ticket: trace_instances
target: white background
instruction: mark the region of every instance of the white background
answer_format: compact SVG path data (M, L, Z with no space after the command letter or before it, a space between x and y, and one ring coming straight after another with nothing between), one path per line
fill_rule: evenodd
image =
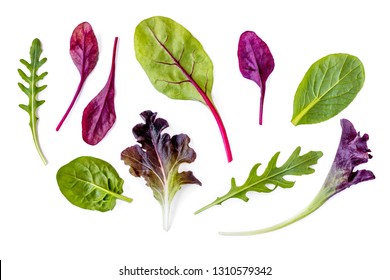
M302 1L115 1L6 1L0 9L1 55L1 116L0 255L3 279L161 279L161 277L119 277L119 269L125 266L132 268L178 267L211 269L215 266L272 266L274 275L268 279L389 279L388 263L390 246L388 165L389 153L388 67L390 59L390 14L385 1ZM235 160L228 165L216 122L206 107L196 102L171 100L153 88L135 57L133 45L134 29L141 20L157 15L170 17L185 26L202 44L214 63L213 98L226 126ZM120 158L120 151L136 143L130 129L142 120L138 114L147 109L156 111L170 123L169 133L187 133L198 156L195 162L188 166L202 182L203 186L184 186L174 199L172 228L169 232L163 231L160 206L141 178L132 177ZM319 124L294 127L290 121L295 90L310 65L323 56L339 52L350 53L360 58L365 65L366 79L364 87L348 108L332 119ZM217 232L255 229L271 225L290 217L308 204L320 188L331 165L339 141L341 130L339 123L342 117L353 122L357 130L370 135L369 146L374 157L365 167L376 174L376 180L356 185L334 197L318 211L300 222L276 232L252 237L222 237ZM119 201L113 211L105 213L84 210L71 205L59 191L54 175L61 166L81 155L96 156L111 163L125 181L124 194L134 198L132 205ZM316 166L315 174L293 178L297 184L291 189L278 189L270 194L251 193L249 202L233 199L195 216L193 212L229 190L231 177L235 177L239 185L244 182L253 164L260 162L265 166L274 153L281 151L280 165L298 145L304 153L313 150L322 150L324 155ZM28 59L31 42L36 37L42 41L43 55L49 59L41 70L50 72L43 82L49 86L39 97L47 102L40 107L38 127L42 149L50 163L44 167L34 147L28 123L28 115L17 106L28 101L16 84L22 79L18 76L19 58ZM117 122L103 141L94 147L85 144L81 137L81 115L85 106L103 87L109 74L114 36L119 36L116 75L116 101ZM259 90L255 83L243 78L239 72L236 53L239 35L246 30L253 30L268 43L277 65L267 84L263 127L258 125ZM79 74L69 55L69 39L74 28L83 21L90 22L98 39L100 51L99 62L87 81L73 110L59 132L54 131L72 98L79 81ZM217 277L209 275L201 277L166 277L166 279L237 279L233 276ZM239 279L257 279L262 277L246 276Z

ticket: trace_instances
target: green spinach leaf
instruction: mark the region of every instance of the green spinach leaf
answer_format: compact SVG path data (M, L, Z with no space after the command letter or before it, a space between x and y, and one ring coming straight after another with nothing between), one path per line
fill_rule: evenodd
M340 53L326 56L314 63L309 69L297 89L294 99L294 103L292 121L293 125L306 124L312 124L322 122L333 117L342 111L351 103L363 86L365 78L365 74L363 64L357 57L347 54Z
M73 160L59 169L56 176L58 185L63 195L73 204L81 208L105 212L114 208L116 204L116 199L120 199L127 202L132 202L132 199L121 195L123 192L123 180L118 174L116 170L107 162L97 158L87 156L83 156Z

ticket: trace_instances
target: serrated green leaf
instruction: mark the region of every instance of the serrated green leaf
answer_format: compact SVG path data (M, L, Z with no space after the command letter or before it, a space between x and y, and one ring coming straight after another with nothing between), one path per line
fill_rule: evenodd
M46 72L39 74L37 73L39 69L47 60L46 58L39 59L42 53L41 44L40 39L34 39L30 48L30 58L31 62L27 62L26 60L22 59L19 61L30 71L30 76L20 69L18 69L18 72L21 77L28 85L28 87L21 83L18 83L19 89L23 92L28 96L29 100L28 105L20 104L19 107L28 113L30 117L30 121L29 123L31 130L33 138L34 143L39 154L44 164L48 163L41 149L38 138L37 125L38 118L37 115L37 108L43 104L45 100L38 100L38 94L44 90L48 86L46 85L38 86L38 82L42 80L48 73Z
M270 193L278 187L287 188L292 188L296 182L285 179L284 176L290 175L299 176L314 173L314 169L310 167L317 163L318 159L322 157L322 152L318 151L311 151L301 156L300 155L301 148L297 147L291 155L283 165L279 167L276 166L280 152L278 152L272 157L262 175L256 175L261 163L255 164L251 170L247 179L243 185L238 186L234 178L231 181L231 187L228 193L223 196L219 197L213 202L195 212L197 214L213 206L218 205L227 200L233 198L237 198L244 201L248 201L247 193L251 191L262 193ZM269 184L275 186L274 188L268 188Z
M313 64L306 73L303 79L299 85L294 98L294 103L292 121L293 125L306 124L312 124L322 122L333 117L342 111L351 103L363 86L365 78L365 74L363 64L357 57L347 54L340 53L326 56L322 58Z

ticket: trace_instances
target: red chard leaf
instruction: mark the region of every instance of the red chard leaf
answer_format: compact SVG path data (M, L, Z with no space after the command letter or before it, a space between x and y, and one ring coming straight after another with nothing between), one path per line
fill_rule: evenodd
M170 205L176 193L183 184L196 184L201 185L201 182L195 177L191 171L185 171L179 172L179 168L182 163L192 163L196 157L195 151L189 147L190 138L185 134L180 134L172 136L162 131L169 126L167 120L160 118L156 118L157 113L149 111L144 111L141 115L145 122L137 125L133 129L133 133L137 141L141 145L136 145L129 147L122 151L121 158L126 165L130 166L130 172L133 176L145 178L146 183L153 191L154 196L162 206L164 230L168 230L170 225Z
M95 35L91 26L88 22L83 22L76 27L73 32L70 41L70 55L73 61L80 73L81 77L78 87L74 96L66 112L62 118L56 129L58 131L67 117L76 101L85 81L89 75L95 67L97 63L99 54L98 43Z
M238 47L238 54L239 68L241 73L244 77L253 81L260 87L261 94L260 101L259 124L261 125L263 121L263 107L266 88L266 82L269 76L272 72L274 68L274 60L272 55L266 43L252 31L245 31L240 37Z
M115 87L115 62L117 45L118 37L116 37L114 43L111 70L107 83L97 96L93 98L84 110L82 120L82 136L84 141L90 145L94 145L98 144L112 127L116 120L116 116L114 103Z

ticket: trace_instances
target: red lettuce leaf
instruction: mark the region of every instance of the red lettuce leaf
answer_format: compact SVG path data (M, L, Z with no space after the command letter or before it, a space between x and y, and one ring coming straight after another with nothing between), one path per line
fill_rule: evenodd
M154 197L158 200L162 207L163 213L163 220L164 229L168 230L170 225L169 216L171 202L177 192L183 184L196 184L201 185L201 182L195 177L191 171L185 171L179 172L178 169L182 163L192 163L196 157L195 151L189 147L190 138L185 134L179 134L171 137L162 131L169 126L166 120L161 118L156 118L157 113L149 111L144 111L141 116L145 122L137 125L133 129L133 133L137 141L141 145L136 145L129 147L122 151L121 158L126 165L130 166L129 170L132 175L138 177L143 177L147 184L153 191Z
M244 77L253 81L260 87L261 92L260 103L259 124L261 125L263 121L263 107L265 95L266 87L266 82L269 76L272 72L274 68L274 60L272 55L266 43L252 31L245 31L240 37L238 47L238 54L239 68L241 73Z
M91 25L87 22L83 22L76 27L73 32L70 41L70 55L74 63L79 71L81 76L79 84L75 94L67 110L58 125L56 129L58 131L67 117L75 103L80 93L85 81L89 75L95 67L97 63L99 54L98 43L96 37L94 33Z
M82 136L84 141L90 145L94 145L98 144L112 127L116 120L116 116L114 103L115 89L115 62L117 45L118 37L116 37L114 43L111 70L107 83L97 96L94 97L86 107L83 112L82 123Z

